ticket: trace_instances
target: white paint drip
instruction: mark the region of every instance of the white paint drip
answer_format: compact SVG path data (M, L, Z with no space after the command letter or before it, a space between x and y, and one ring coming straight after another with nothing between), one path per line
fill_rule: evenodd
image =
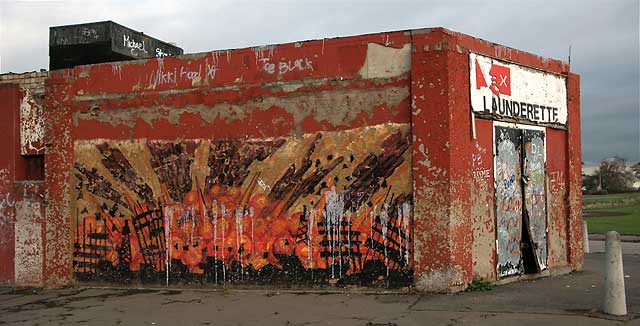
M388 252L387 248L388 244L387 237L389 217L388 214L389 205L385 203L382 208L380 214L380 218L382 229L383 242L384 250L384 254L387 278L389 275Z
M242 234L242 226L243 210L240 206L236 207L235 217L236 229L236 252L238 253L238 257L240 262L241 267L242 265L242 256L240 252L240 243L241 239L240 238Z
M253 207L250 207L249 212L249 216L251 223L251 253L250 251L251 257L254 257L255 248L254 235L254 211Z
M6 212L6 209L9 209L15 207L15 202L16 204L15 197L14 199L12 193L9 192L5 194L0 194L0 225L3 225L8 223L11 222L12 217L12 214Z
M332 260L332 278L335 278L335 242L341 243L340 236L340 226L344 210L344 201L342 196L335 191L335 187L332 187L331 191L327 192L326 197L326 203L324 211L324 223L327 230L331 234L330 245ZM339 266L341 275L342 263L341 256ZM338 247L339 255L341 255L341 249L339 244Z
M163 209L165 231L165 244L167 252L165 257L166 277L166 285L169 286L169 277L171 265L171 248L170 244L171 234L171 230L172 220L175 212L174 207L170 206L164 206Z
M312 242L313 228L315 221L316 215L316 211L315 209L311 209L307 214L308 228L307 233L308 231L307 237L308 249L308 258L311 268L313 269L313 244Z
M404 222L405 218L402 211L401 205L398 205L396 208L398 216L398 220L402 225ZM401 258L404 258L403 245L403 239L402 234L399 234L398 238L399 240L399 249L401 256ZM403 230L404 232L404 227Z
M222 222L221 235L222 245L221 256L223 264L223 285L226 281L226 272L225 251L225 235L224 231L225 225L224 221L227 214L226 209L224 204L222 205L221 206L221 212Z
M250 49L254 52L254 53L256 61L256 65L258 65L259 61L264 58L269 58L273 57L276 46L274 45L267 45L265 46L254 47ZM265 57L265 53L266 51L266 55Z
M347 219L347 236L348 246L347 251L348 249L348 254L349 262L351 262L351 253L352 249L351 244L351 211L347 211L346 215Z
M374 223L374 219L376 215L377 205L374 205L374 207L372 211L370 213L370 227L371 225L369 232L370 230L370 239L373 240L373 229L372 227Z
M407 237L405 252L405 258L406 266L409 267L409 257L410 259L409 252L410 233L409 226L409 220L411 217L411 206L409 202L405 202L402 206L402 213L404 217L403 223L405 224L403 226L405 234Z
M213 221L213 242L214 260L215 264L214 265L214 275L215 283L216 285L218 281L218 277L217 268L218 264L217 235L217 201L213 199L212 204L211 214L211 218Z
M393 44L392 40L391 42L389 36L390 35L386 35L382 36L384 43L385 46L389 46Z
M112 72L114 76L117 75L119 80L122 80L122 67L118 64L112 64Z

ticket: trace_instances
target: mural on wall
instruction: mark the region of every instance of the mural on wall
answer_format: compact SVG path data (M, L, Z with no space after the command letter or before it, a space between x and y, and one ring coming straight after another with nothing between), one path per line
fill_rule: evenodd
M529 226L531 237L533 244L536 261L540 270L546 269L547 263L546 209L545 178L544 170L545 166L545 135L543 131L533 130L523 130L524 154L524 160L523 173L526 177L526 183L524 189L524 195L527 214L530 223Z
M496 154L495 159L495 181L496 203L498 274L504 276L523 273L524 271L520 245L522 237L522 208L521 163L521 139L520 130L500 127L495 127Z
M75 237L74 268L76 279L116 282L142 281L147 282L186 283L190 282L272 284L360 284L370 286L405 286L411 284L411 212L410 133L408 124L385 124L344 131L326 132L286 138L159 141L151 140L114 141L96 140L76 142L74 171L76 190L73 196Z

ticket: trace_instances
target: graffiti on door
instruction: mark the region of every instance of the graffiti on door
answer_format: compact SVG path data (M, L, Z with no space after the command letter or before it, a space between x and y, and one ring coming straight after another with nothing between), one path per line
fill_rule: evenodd
M495 139L496 145L495 168L496 213L497 227L498 275L504 276L523 273L523 266L520 246L522 227L522 204L520 137L519 130L500 127L495 127Z
M545 151L544 132L533 130L523 130L524 156L524 170L523 172L526 177L526 181L524 189L524 195L531 237L539 270L546 269L547 255L546 222L545 169Z
M506 276L526 272L546 270L547 262L546 207L545 172L545 134L543 130L520 129L495 126L495 135L496 157L495 155L497 243L498 264L497 268L499 276ZM524 259L525 254L533 259Z

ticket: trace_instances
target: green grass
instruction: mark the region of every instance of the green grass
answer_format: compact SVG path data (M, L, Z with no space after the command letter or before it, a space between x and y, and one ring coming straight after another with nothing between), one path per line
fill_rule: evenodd
M640 197L640 193L636 192L631 192L629 193L620 193L616 194L600 195L584 195L583 197L583 201L585 202L596 201L606 201L615 199L634 198Z
M488 281L481 279L474 278L471 283L467 288L465 291L469 292L474 291L488 291L492 290L495 286L494 284Z
M595 195L583 196L583 208L585 209L606 208L623 206L627 206L631 205L640 204L640 192L633 193L623 193L619 194L599 195Z
M614 230L622 234L640 234L640 205L633 205L631 206L613 207L603 208L591 209L588 211L595 212L602 211L619 213L621 214L618 216L585 217L585 222L587 222L589 233L605 233Z

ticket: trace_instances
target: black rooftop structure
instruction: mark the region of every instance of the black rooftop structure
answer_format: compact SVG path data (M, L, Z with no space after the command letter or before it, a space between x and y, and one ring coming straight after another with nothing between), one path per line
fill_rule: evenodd
M110 21L50 27L49 48L50 70L69 68L79 65L160 57L183 54L183 49Z

